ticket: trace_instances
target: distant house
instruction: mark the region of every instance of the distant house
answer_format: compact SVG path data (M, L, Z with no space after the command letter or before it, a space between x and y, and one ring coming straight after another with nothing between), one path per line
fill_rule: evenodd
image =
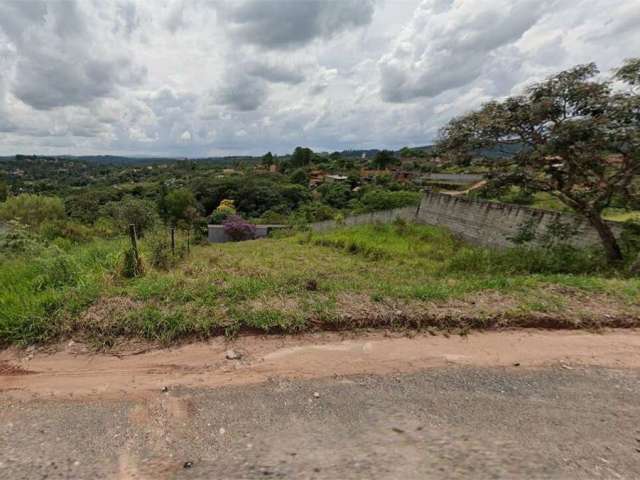
M325 180L330 181L344 181L348 180L348 177L343 175L329 174L328 173L325 177Z

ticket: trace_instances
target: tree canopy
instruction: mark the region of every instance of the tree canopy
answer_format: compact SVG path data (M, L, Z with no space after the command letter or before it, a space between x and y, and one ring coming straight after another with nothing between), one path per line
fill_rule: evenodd
M467 162L471 159L485 160L493 169L490 179L494 185L514 185L551 194L585 218L597 230L610 262L622 260L622 251L609 225L602 219L602 211L615 200L627 202L638 193L633 191L633 180L640 172L640 95L637 88L640 83L640 59L628 60L608 81L598 78L599 72L595 64L580 65L532 85L522 95L487 103L478 110L453 120L442 130L438 147L446 157L456 162ZM496 157L496 151L503 151L506 155Z

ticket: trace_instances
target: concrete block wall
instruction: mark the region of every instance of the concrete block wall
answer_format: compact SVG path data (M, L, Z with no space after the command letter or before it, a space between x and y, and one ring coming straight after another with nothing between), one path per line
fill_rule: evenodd
M365 224L382 223L390 223L399 218L412 222L416 220L417 207L404 207L395 209L373 212L364 214L345 217L344 222L339 223L334 220L312 223L310 226L313 231L318 232L325 232L343 226L352 226Z
M600 241L596 231L585 221L573 214L554 212L526 207L465 198L429 192L423 197L416 216L416 222L426 224L446 227L455 234L474 244L495 247L505 247L514 245L509 239L518 235L524 225L530 222L537 237L543 235L551 224L559 222L566 225L575 226L576 234L568 241L578 247L597 245ZM616 235L620 235L621 227L615 222L610 222Z
M559 223L575 229L575 235L566 241L578 247L599 245L600 241L597 232L582 218L572 214L548 211L521 206L478 200L432 192L427 192L424 196L418 208L410 207L375 212L348 217L340 224L332 220L311 224L312 231L323 232L343 226L377 223L391 223L397 218L446 228L456 235L473 244L502 248L515 245L510 239L517 237L525 225L530 225L537 239L543 236L550 226ZM609 221L615 235L619 236L621 232L621 224Z

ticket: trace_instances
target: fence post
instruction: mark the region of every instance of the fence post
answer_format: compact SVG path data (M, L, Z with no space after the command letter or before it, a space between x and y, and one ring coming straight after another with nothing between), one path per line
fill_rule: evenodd
M175 256L175 227L172 227L171 230L171 245L172 255Z
M188 229L187 232L187 252L189 255L190 251L190 229Z
M139 258L139 255L137 243L137 239L135 225L130 223L129 228L129 234L132 247L136 260L137 262Z

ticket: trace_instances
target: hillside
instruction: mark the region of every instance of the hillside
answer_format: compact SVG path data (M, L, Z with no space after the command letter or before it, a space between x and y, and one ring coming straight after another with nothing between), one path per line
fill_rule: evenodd
M125 337L163 343L219 335L234 335L240 331L286 332L363 327L414 328L465 334L469 329L520 326L559 328L590 328L640 325L640 279L631 279L606 269L599 254L575 250L557 252L515 249L498 252L465 245L441 229L401 224L390 226L365 226L323 234L302 233L284 238L195 247L186 258L168 271L152 267L151 237L141 241L147 274L128 281L119 275L125 240L97 241L77 246L63 242L38 249L28 256L0 260L0 344L26 344L72 337L91 340L96 346L107 348Z

